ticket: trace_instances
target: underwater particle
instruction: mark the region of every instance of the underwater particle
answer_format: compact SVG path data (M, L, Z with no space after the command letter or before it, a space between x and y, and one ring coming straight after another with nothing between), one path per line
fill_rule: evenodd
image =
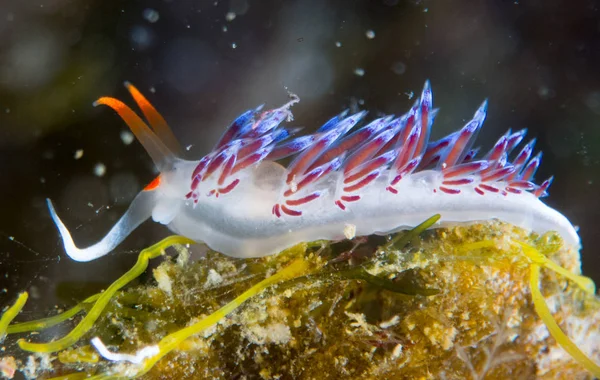
M555 97L556 93L554 90L544 85L539 87L537 92L539 97L544 100L547 100L552 98Z
M137 25L132 27L130 34L130 38L134 48L136 49L143 50L149 48L152 44L154 37L153 32L146 26Z
M124 130L120 132L120 136L121 140L125 145L129 145L133 142L135 138L133 134L130 132L126 130Z
M236 13L229 11L225 16L226 21L230 22L234 20L236 17Z
M235 42L231 44L232 49L236 49L237 48L237 44Z
M368 39L374 39L375 37L375 32L372 30L367 30L365 34Z
M224 26L223 24L222 29L223 32L227 32L228 30L227 26L225 24Z
M145 8L142 14L144 19L150 23L154 23L158 21L160 17L159 12L155 10L150 8Z
M340 41L336 41L335 44L335 46L339 48L340 46L341 48L342 44Z
M28 291L30 299L40 299L41 297L40 291L38 287L34 285L33 285L31 286L30 286Z
M106 166L102 163L98 163L94 166L93 171L94 175L98 176L96 177L101 177L105 175L106 171Z
M83 149L79 149L75 151L74 155L74 159L77 160L78 160L83 157L84 151Z
M392 64L391 69L395 74L400 75L404 74L406 71L406 64L400 61L397 61Z
M362 68L358 68L358 67L354 69L354 74L361 77L365 75L365 70Z

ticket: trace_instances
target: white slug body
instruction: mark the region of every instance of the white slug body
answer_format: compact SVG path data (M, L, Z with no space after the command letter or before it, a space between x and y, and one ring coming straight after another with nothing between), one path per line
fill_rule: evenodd
M259 109L247 111L230 126L213 151L197 162L178 159L174 153L180 150L163 119L132 85L127 86L149 122L151 129L125 105L113 98L101 98L97 103L109 105L122 116L145 147L161 171L161 175L138 195L125 215L101 241L85 249L76 248L67 229L49 204L52 216L59 229L68 255L79 261L88 261L109 253L135 228L150 216L176 233L206 244L212 249L234 257L256 257L275 254L286 248L305 241L344 239L349 226L356 236L383 234L414 227L435 214L442 215L436 227L498 219L538 233L556 230L568 245L578 248L580 243L577 233L567 218L541 201L551 182L551 178L540 185L533 184L533 177L541 161L540 153L531 159L534 141L527 144L509 161L509 155L524 137L525 131L507 132L487 154L477 157L478 149L471 148L485 118L487 102L482 105L462 129L438 141L429 142L429 133L437 110L432 109L432 92L427 82L422 96L406 115L377 119L362 127L355 126L365 116L364 112L346 117L345 113L334 117L312 135L293 137L297 130L286 129L280 125L291 116L289 108L297 98L280 108L263 112ZM296 156L286 168L275 161L282 157Z
M205 243L213 249L237 257L254 257L274 254L294 244L321 239L332 240L345 239L344 230L348 224L356 227L356 236L376 234L382 235L395 231L414 227L436 213L442 214L438 226L444 226L497 219L540 233L552 230L558 232L568 244L579 245L578 236L569 222L563 215L546 205L530 193L502 195L490 194L483 197L471 189L466 189L457 194L447 194L441 191L433 192L436 184L441 184L439 171L423 171L406 178L398 187L398 195L382 190L386 184L384 179L375 182L363 191L360 202L349 205L345 211L334 205L334 196L336 181L335 176L319 185L319 189L328 193L302 208L302 215L275 217L270 210L280 194L277 190L263 186L264 174L255 174L242 183L238 191L222 198L212 198L198 203L196 207L189 203L182 205L178 215L168 226L174 232ZM277 180L282 181L285 175L283 167L272 171ZM265 162L260 166L275 166L275 163Z

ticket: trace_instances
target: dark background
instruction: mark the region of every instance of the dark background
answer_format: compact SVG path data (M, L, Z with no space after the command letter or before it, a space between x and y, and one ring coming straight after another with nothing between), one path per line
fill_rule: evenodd
M146 222L114 253L94 263L74 263L65 256L43 200L50 196L80 246L100 239L126 208L133 196L156 175L151 161L137 141L126 146L120 138L126 126L109 108L92 108L92 101L106 94L133 104L121 83L126 79L137 85L169 121L183 146L191 145L188 157L199 158L208 151L227 124L240 112L264 102L273 107L286 102L288 89L303 99L294 109L295 123L313 129L339 111L350 106L399 115L409 108L428 77L432 82L435 106L441 108L432 137L437 138L461 127L485 98L490 98L488 118L479 139L485 150L508 129L528 128L545 154L538 180L556 175L547 203L564 213L581 231L584 272L599 282L598 234L600 179L600 21L597 2L540 0L526 1L440 0L422 1L390 0L356 1L161 0L149 1L59 0L22 1L0 0L0 279L0 306L8 304L23 288L32 291L28 314L57 303L55 295L68 287L61 303L92 294L88 288L109 283L124 272L136 258L136 251L169 234L164 227ZM107 167L101 178L93 173L98 162ZM78 149L84 150L81 159L73 157Z

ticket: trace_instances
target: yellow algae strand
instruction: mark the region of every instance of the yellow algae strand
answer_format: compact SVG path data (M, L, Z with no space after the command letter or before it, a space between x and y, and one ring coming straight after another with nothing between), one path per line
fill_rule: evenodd
M548 329L550 333L563 349L575 360L594 375L596 378L600 378L600 367L584 354L568 337L557 324L552 315L539 288L540 265L536 263L532 263L530 267L530 286L535 309L536 312Z
M517 241L515 242L521 246L525 255L533 262L539 265L552 270L560 274L574 282L583 290L589 294L594 295L596 290L595 284L590 278L575 274L563 268L549 259L535 248L523 242Z
M24 306L28 298L28 292L22 292L18 297L16 301L13 306L9 307L0 318L0 341L2 341L6 335L8 327L12 320L17 316Z
M36 331L40 331L52 327L69 319L76 315L85 308L85 305L96 301L101 296L100 292L89 297L72 308L56 315L49 317L27 322L17 323L8 326L7 330L7 334L11 334Z
M46 343L32 343L21 340L18 341L19 347L26 351L42 353L47 353L56 352L69 347L78 341L83 335L89 331L116 292L143 273L147 268L149 260L157 257L163 253L164 249L175 244L191 244L196 243L190 239L179 236L171 236L146 249L142 250L135 265L121 277L108 287L109 288L100 295L94 305L80 323L64 337L52 342Z

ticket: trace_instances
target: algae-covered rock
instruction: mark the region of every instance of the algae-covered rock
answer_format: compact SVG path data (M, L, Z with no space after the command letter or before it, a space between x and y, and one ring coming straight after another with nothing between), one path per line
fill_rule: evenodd
M155 281L117 293L94 326L76 346L58 354L53 376L75 372L93 374L136 375L136 364L92 360L94 353L88 345L91 338L97 336L114 352L133 353L202 320L265 278L279 272L300 258L306 264L302 270L252 295L215 319L214 323L178 344L143 376L149 379L342 379L371 378L384 379L421 378L425 379L592 378L592 374L559 345L535 310L531 289L532 263L545 267L523 252L524 246L534 247L541 255L577 275L580 271L579 252L565 247L556 235L529 235L517 228L497 222L428 231L406 244L407 232L392 240L380 237L358 238L353 241L302 244L275 256L247 260L233 259L212 251L196 262L167 257L153 273ZM554 271L542 267L540 289L554 318L567 336L594 362L600 362L600 301Z

